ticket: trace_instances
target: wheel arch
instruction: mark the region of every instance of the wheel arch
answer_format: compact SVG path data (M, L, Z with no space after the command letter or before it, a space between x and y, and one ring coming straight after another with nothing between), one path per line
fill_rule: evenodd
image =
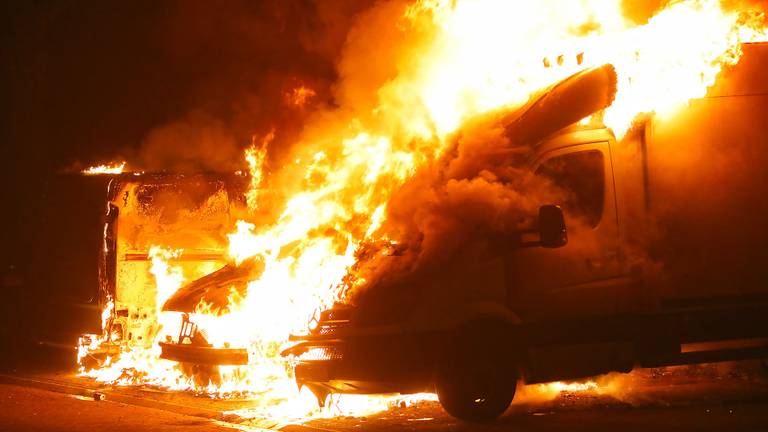
M433 382L441 404L446 411L453 416L468 421L483 422L495 420L505 411L513 399L520 374L513 329L522 322L519 317L505 305L492 302L475 302L466 305L453 321L455 323L443 347L441 355L436 367ZM489 380L487 371L492 371L493 378ZM461 378L465 375L473 379Z

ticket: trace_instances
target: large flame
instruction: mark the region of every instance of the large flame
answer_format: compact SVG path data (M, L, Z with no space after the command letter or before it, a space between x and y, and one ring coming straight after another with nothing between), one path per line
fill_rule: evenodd
M723 67L740 60L740 43L767 39L761 16L750 12L723 10L718 0L685 0L672 3L643 25L635 26L622 16L619 0L603 0L518 2L503 0L424 0L398 8L391 29L403 45L388 61L397 66L398 74L377 88L375 101L364 114L354 115L340 126L316 126L322 130L322 142L303 143L294 163L285 168L286 176L301 174L291 182L282 181L285 204L269 224L239 220L229 235L229 254L234 262L259 261L264 269L249 285L244 295L231 303L226 314L200 305L193 317L213 346L247 346L251 358L249 366L222 368L220 382L201 387L185 377L174 363L159 359L157 345L122 353L119 359L87 374L106 381L151 383L171 388L193 389L218 396L245 391L261 402L262 412L292 417L318 414L294 386L290 369L277 354L292 332L301 332L316 311L343 300L349 284L362 283L345 277L356 261L355 252L366 242L398 240L382 230L389 196L417 170L439 157L450 137L466 120L488 111L523 105L532 93L587 67L611 63L618 73L618 93L603 118L617 136L622 136L641 112L668 116L694 98L703 97ZM184 275L167 262L176 252L152 249L152 272L157 282L157 308L181 285ZM266 175L265 164L270 136L245 151L252 181L247 197L250 210L260 210L259 199ZM348 398L352 407L338 412L366 412L385 407L387 398ZM157 342L175 330L177 314L158 312ZM298 92L294 96L303 102L311 94Z

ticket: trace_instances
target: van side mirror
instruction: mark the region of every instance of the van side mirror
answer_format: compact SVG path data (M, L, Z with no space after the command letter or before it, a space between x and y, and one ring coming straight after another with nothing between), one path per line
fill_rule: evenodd
M540 246L547 248L557 248L565 246L568 242L567 231L563 213L560 207L556 205L542 205L539 210L538 224L540 239Z

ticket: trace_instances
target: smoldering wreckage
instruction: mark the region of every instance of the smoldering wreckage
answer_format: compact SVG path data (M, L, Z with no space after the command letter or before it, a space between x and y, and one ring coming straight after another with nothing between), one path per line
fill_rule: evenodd
M424 86L418 123L400 106L378 101L384 117L368 121L397 124L389 137L376 128L332 132L332 144L309 145L284 177L268 166L268 145L251 146L245 153L250 172L185 174L124 171L124 164L95 170L114 176L109 184L100 264L103 334L82 336L77 352L82 374L121 385L152 385L222 397L246 394L259 401L268 415L318 416L322 409L305 406L297 388L311 391L321 407L331 394L436 393L446 412L464 420L483 421L498 418L512 401L518 380L528 384L588 377L614 371L768 356L768 298L765 286L768 232L765 196L768 135L762 126L768 114L768 84L762 72L768 61L764 16L725 9L716 1L681 1L667 6L645 25L612 30L608 13L599 31L582 39L585 50L566 49L509 78L514 90L499 101L495 86L440 79L469 71L453 70L486 34L451 52L426 50L419 74L396 79L378 91L380 95L398 95L397 85ZM421 2L404 9L410 20L428 19L438 41L455 30L463 36L473 12L492 27L504 7L492 2ZM658 45L683 21L694 35L679 44ZM446 106L457 100L469 106L452 113ZM555 16L571 28L582 18ZM472 58L482 67L498 53ZM509 70L492 63L503 77Z

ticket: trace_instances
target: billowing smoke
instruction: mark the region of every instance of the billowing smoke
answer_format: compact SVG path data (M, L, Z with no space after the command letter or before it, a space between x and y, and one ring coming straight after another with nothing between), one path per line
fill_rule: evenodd
M350 292L352 302L366 307L366 318L374 320L385 318L376 314L391 314L395 310L405 311L413 302L412 295L419 285L434 283L451 268L473 269L503 252L519 245L522 231L536 226L535 216L540 205L562 201L561 192L548 180L532 175L527 165L532 148L528 143L512 143L498 114L490 114L466 124L455 136L451 146L440 159L420 170L390 197L387 220L382 228L388 237L397 241L396 245L369 245L361 251L361 258L352 273L353 277L368 281Z
M470 270L498 256L500 249L508 249L518 242L521 231L534 226L537 209L544 204L564 202L564 191L559 190L548 180L534 176L526 166L533 142L514 142L506 132L502 113L490 113L464 125L451 139L452 144L438 159L421 169L390 197L387 209L387 219L382 229L386 237L395 240L395 244L371 244L360 250L360 258L351 274L351 285L357 280L366 281L351 291L352 303L367 305L365 318L373 320L384 319L370 314L407 310L412 302L411 291L417 291L419 285L433 283L455 266ZM664 0L622 1L622 11L626 19L637 24L643 24L671 2ZM659 265L649 258L646 250L638 247L628 252L632 268L646 268L649 273ZM726 9L755 10L766 7L764 2L734 0L722 2ZM570 219L569 230L584 229L583 221Z
M166 8L165 15L154 24L159 61L146 67L157 68L157 74L166 76L179 105L178 114L148 131L138 148L127 148L129 167L138 170L183 172L200 171L231 172L244 167L243 150L253 139L275 131L269 157L278 164L297 137L312 111L335 105L332 90L338 76L335 64L356 16L370 5L370 1L337 1L332 3L312 0L297 0L284 2L259 2L233 1L213 8L205 2L172 2Z
M203 113L192 113L185 118L154 129L148 135L141 150L140 156L141 160L140 164L141 168L150 171L159 171L168 170L176 172L193 172L202 170L223 171L236 171L240 166L239 160L243 151L232 131L220 120Z

